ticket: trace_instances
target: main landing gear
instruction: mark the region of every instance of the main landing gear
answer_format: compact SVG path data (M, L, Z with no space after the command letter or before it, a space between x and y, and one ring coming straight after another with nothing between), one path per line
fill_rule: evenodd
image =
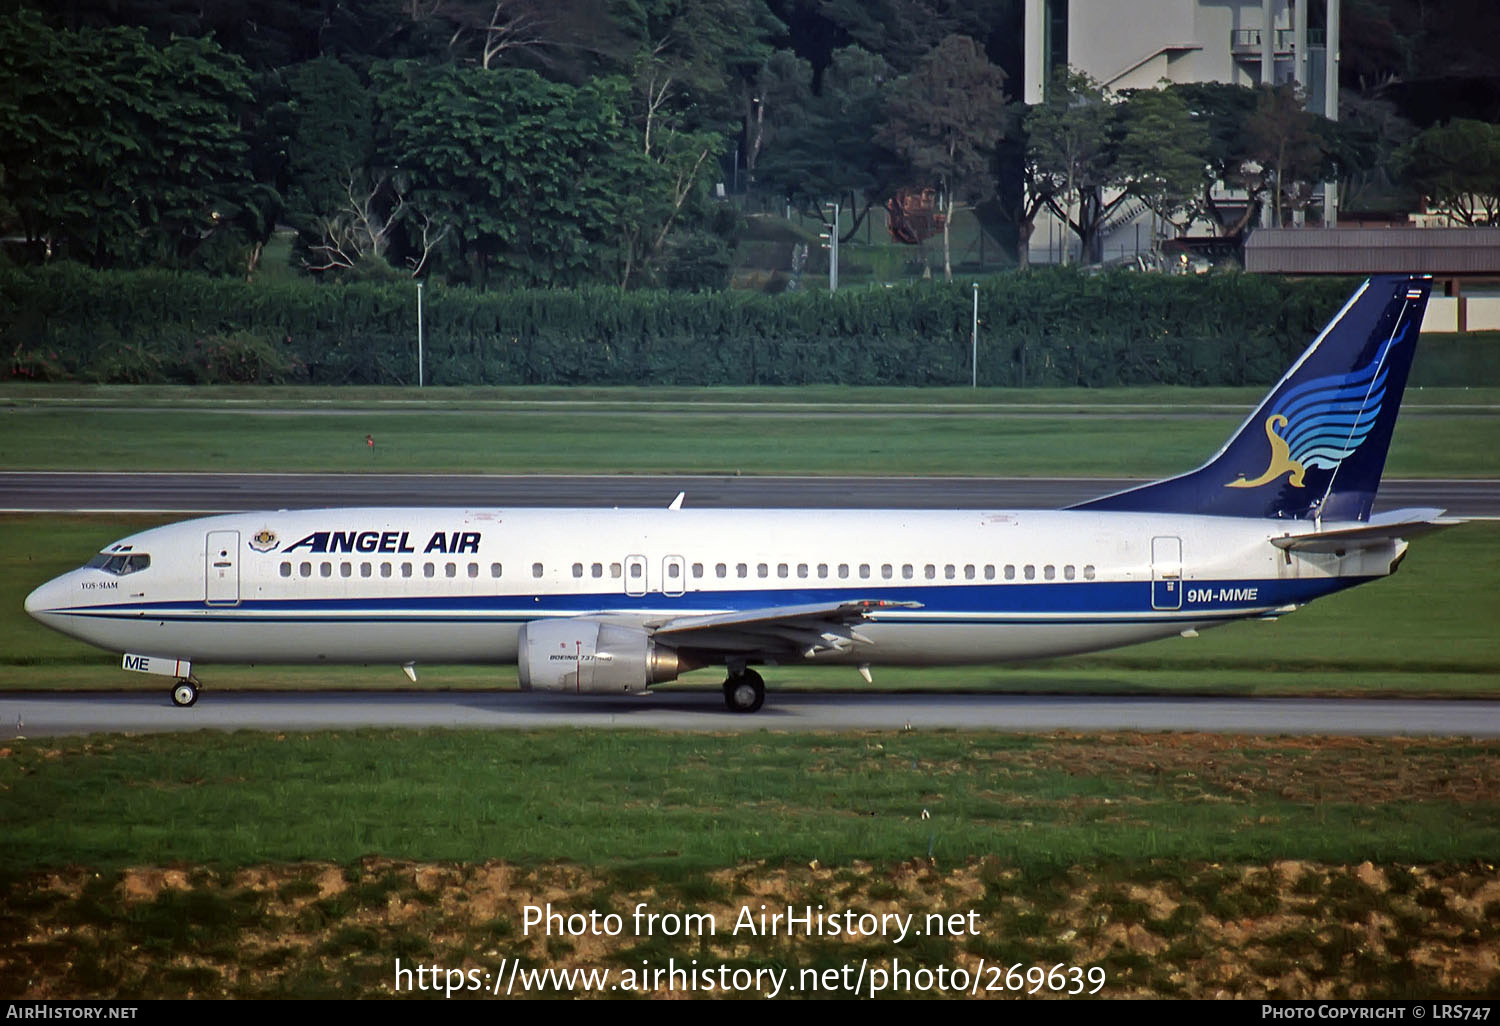
M724 695L727 708L732 712L745 713L753 713L762 707L765 697L764 681L758 673L748 668L742 668L737 671L732 668L729 676L723 684Z
M175 684L171 693L173 704L179 707L190 707L196 703L199 693L199 683L189 678L179 678Z

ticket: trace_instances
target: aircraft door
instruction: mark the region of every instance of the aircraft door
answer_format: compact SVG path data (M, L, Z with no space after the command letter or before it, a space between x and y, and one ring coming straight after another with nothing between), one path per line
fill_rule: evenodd
M646 594L648 588L647 559L641 555L630 555L625 558L625 590L628 596L642 596Z
M1182 555L1180 538L1175 536L1153 537L1151 544L1152 558L1152 608L1158 610L1176 610L1182 607Z
M213 531L206 534L205 563L205 602L210 605L235 605L240 601L239 586L239 531Z
M684 558L680 556L666 556L663 560L661 590L664 595L673 597L682 595L685 588L685 579L686 571Z

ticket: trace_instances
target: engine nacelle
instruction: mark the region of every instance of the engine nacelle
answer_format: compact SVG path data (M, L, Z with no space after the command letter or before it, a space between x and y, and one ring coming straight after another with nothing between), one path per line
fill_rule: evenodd
M519 634L518 673L521 690L581 693L640 693L652 684L674 680L682 670L675 650L656 644L644 629L607 623L592 619L568 619L535 620L523 626Z

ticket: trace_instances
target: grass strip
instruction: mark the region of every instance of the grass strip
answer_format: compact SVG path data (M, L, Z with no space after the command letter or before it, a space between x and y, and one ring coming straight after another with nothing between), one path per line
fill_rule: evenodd
M1110 859L1393 861L1489 860L1500 845L1500 743L1397 739L1237 738L1129 733L1052 737L940 732L708 735L557 730L526 732L356 730L305 734L240 733L9 741L0 753L0 822L7 824L0 869L188 863L227 866L306 859L356 860L367 856L440 861L548 861L699 869L755 860L826 863L935 857L949 862L992 855L1028 869Z
M1197 466L1235 430L1249 408L1135 406L1129 410L973 408L839 406L822 412L774 407L696 409L692 404L593 408L390 408L266 409L263 401L254 409L12 407L6 411L0 469L281 472L655 473L1070 476L1161 476ZM1395 437L1387 469L1392 476L1481 477L1500 475L1500 411L1434 406L1422 415L1405 416Z

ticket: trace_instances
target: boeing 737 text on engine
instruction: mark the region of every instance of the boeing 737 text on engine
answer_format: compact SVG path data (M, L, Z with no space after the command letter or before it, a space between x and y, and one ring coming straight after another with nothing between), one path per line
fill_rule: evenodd
M25 601L29 614L63 633L123 654L123 668L173 677L173 701L192 706L199 693L193 667L213 663L396 663L413 678L418 663L515 663L524 689L574 693L637 694L693 668L723 665L728 708L748 712L761 708L765 685L754 667L801 662L870 666L992 663L1091 651L1183 634L1242 618L1278 616L1316 598L1392 573L1414 535L1453 523L1434 509L1371 514L1431 285L1425 276L1388 276L1365 281L1222 449L1198 470L1057 511L690 510L679 499L664 509L351 509L244 513L193 520L140 532L111 545L84 566L38 587Z

